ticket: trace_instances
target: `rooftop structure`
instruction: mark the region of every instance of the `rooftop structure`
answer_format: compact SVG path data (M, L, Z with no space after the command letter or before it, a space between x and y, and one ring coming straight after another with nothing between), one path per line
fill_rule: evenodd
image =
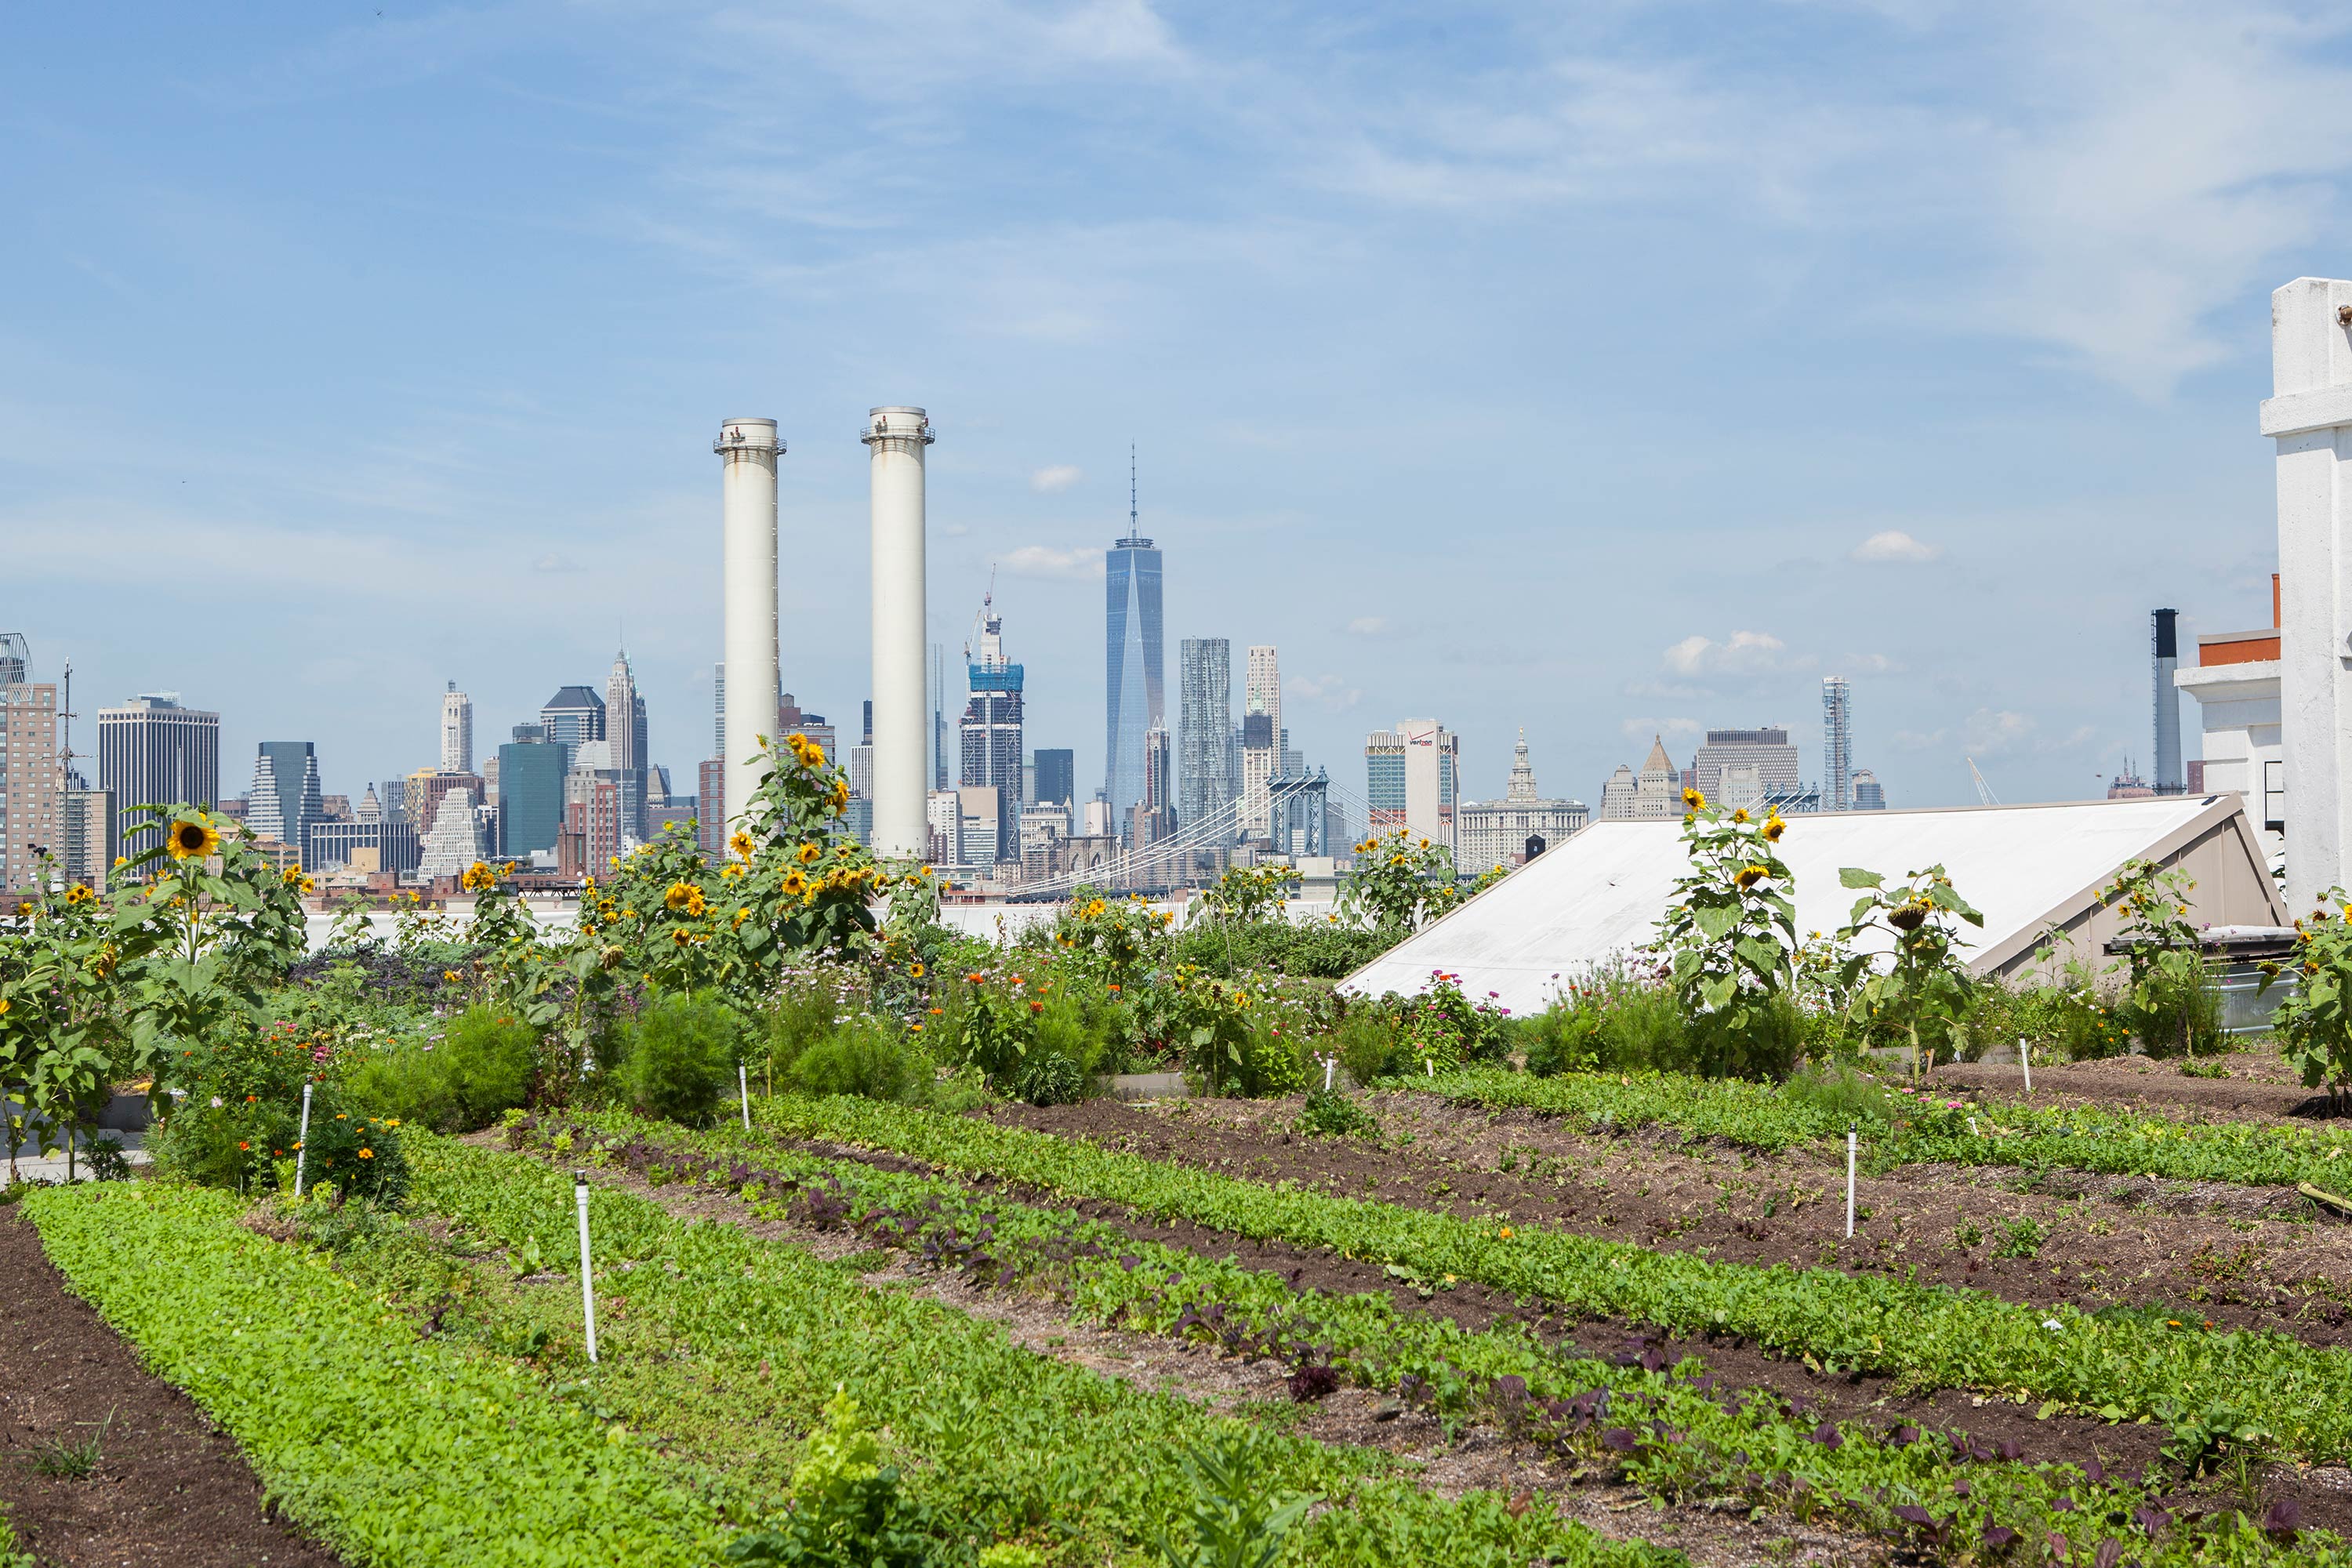
M2122 916L2099 905L2098 891L2132 858L2183 867L2195 881L2189 917L2198 924L2284 926L2288 917L2237 795L1844 814L1795 822L1777 847L1792 873L1797 930L1832 930L1843 923L1854 897L1839 880L1843 868L1862 867L1896 874L1914 866L1943 864L1956 889L1986 916L1981 931L1963 927L1962 958L1975 973L2011 976L2032 971L2050 932L2058 933L2053 964L2076 955L2095 964ZM1356 994L1417 994L1435 969L1457 975L1468 994L1493 993L1517 1014L1543 1009L1570 981L1649 943L1687 865L1679 822L1599 822L1350 975L1342 988Z

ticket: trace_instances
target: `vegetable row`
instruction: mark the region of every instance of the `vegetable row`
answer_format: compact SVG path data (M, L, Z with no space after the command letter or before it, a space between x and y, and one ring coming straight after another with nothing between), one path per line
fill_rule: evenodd
M1305 1394L1320 1370L1425 1406L1449 1422L1469 1417L1626 1479L1654 1497L1704 1496L1774 1512L1834 1513L1862 1526L1983 1546L2056 1538L2090 1556L2108 1539L2128 1540L2146 1563L2272 1560L2271 1543L2234 1521L2196 1532L2173 1531L2156 1488L2068 1465L2000 1464L2016 1450L1961 1433L1819 1419L1769 1391L1723 1386L1696 1357L1669 1367L1654 1350L1606 1356L1544 1343L1515 1322L1470 1331L1442 1316L1401 1311L1385 1292L1339 1295L1296 1289L1282 1274L1169 1247L1071 1212L973 1194L961 1183L769 1145L730 1128L698 1133L614 1113L530 1127L532 1146L632 1168L657 1184L685 1181L741 1193L755 1215L856 1231L880 1244L989 1283L1055 1289L1083 1320L1209 1341L1235 1352L1288 1363L1294 1389ZM2305 1535L2298 1562L2327 1547Z
M832 1140L906 1154L958 1173L1013 1179L1070 1197L1107 1201L1162 1218L1181 1218L1251 1238L1277 1238L1408 1271L1428 1280L1449 1276L1485 1283L1583 1317L1629 1319L1678 1334L1730 1334L1839 1371L1887 1373L1901 1389L1962 1388L2109 1419L2173 1420L2208 1409L2241 1410L2292 1451L2317 1458L2352 1454L2352 1357L2275 1333L2178 1329L2148 1315L2092 1315L2067 1305L2031 1308L1975 1292L1822 1268L1750 1266L1508 1224L1507 1215L1474 1219L1193 1169L1021 1129L873 1101L774 1097L753 1107L759 1124L792 1137Z

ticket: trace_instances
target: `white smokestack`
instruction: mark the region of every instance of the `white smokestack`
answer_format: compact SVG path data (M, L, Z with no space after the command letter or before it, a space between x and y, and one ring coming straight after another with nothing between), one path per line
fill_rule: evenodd
M725 693L724 820L730 830L739 823L758 785L758 736L775 740L779 708L777 458L783 450L773 419L739 418L725 420L713 449L722 457L723 557L723 653L727 677Z
M929 837L927 805L928 721L924 666L927 629L925 449L934 438L923 408L891 406L874 408L863 441L870 449L873 600L873 848L878 858L928 858Z

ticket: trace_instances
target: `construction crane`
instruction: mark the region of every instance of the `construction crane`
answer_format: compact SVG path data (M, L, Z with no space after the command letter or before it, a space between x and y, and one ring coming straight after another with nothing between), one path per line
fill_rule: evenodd
M1997 805L2000 804L1971 757L1966 759L1981 805Z

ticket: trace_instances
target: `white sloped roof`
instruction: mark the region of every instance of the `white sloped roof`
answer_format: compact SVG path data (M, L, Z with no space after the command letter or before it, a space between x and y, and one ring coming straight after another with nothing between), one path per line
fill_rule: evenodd
M1777 847L1794 877L1799 934L1843 926L1857 894L1840 884L1841 868L1858 866L1895 879L1941 863L1958 892L1985 915L1982 931L1963 926L1964 953L1972 970L1990 972L2030 952L2049 927L2078 920L2095 904L2097 891L2127 859L2170 859L2212 839L2221 875L2200 866L2191 916L2203 923L2286 918L2255 849L2239 796L2230 795L2038 805L1796 816ZM1350 976L1342 989L1366 994L1418 993L1436 969L1457 975L1472 997L1492 992L1517 1015L1542 1009L1565 980L1649 942L1686 862L1676 821L1595 823Z

